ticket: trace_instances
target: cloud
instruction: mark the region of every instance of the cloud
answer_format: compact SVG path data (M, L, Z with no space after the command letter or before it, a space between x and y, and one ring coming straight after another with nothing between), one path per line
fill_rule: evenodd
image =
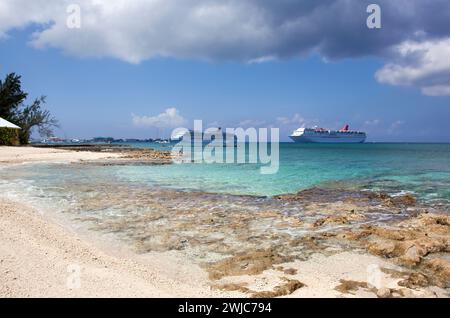
M289 126L301 126L305 124L305 120L300 114L296 113L291 117L277 117L276 122L279 124Z
M249 64L260 64L275 61L277 60L277 58L273 56L265 56L261 57L249 60L248 63Z
M399 128L405 124L405 121L401 120L396 120L398 121L394 121L387 130L388 134L393 134L397 132Z
M364 121L361 130L366 132L370 135L376 135L380 136L387 135L401 135L402 129L406 123L406 121L398 119L399 120L389 121L377 119L371 119Z
M173 128L182 126L187 123L186 119L181 116L176 108L168 108L162 113L155 116L138 116L132 113L132 121L134 126L139 127L146 127L167 128Z
M445 85L441 85L427 86L422 88L423 95L424 94L430 96L450 96L450 83Z
M318 54L327 62L348 58L375 56L385 59L387 64L375 75L380 82L395 85L410 85L420 87L423 93L429 95L448 95L450 73L443 57L448 50L450 34L450 2L446 0L378 0L382 13L382 28L378 30L369 30L366 25L367 14L366 9L373 0L226 0L76 0L81 8L81 29L67 29L67 7L74 0L0 0L0 38L5 38L11 30L35 25L30 44L37 48L55 48L75 57L115 58L131 63L138 63L156 57L163 57L217 61L236 61L246 63L259 63Z
M413 41L407 41L399 45L394 49L396 62L390 63L386 65L375 74L376 78L379 82L394 85L410 85L420 87L423 93L431 96L450 95L450 37L445 39L421 42Z
M383 126L384 126L382 121L379 119L370 119L365 121L364 120L363 126L362 124L361 130L365 131L369 133L376 132L384 129Z
M382 122L378 119L375 119L371 120L366 120L364 123L364 125L369 126L377 126Z
M382 8L383 29L379 30L369 30L366 25L368 0L305 0L301 1L283 0L175 0L77 0L81 8L82 29L67 29L66 22L68 15L65 10L72 0L2 0L0 7L0 34L4 35L13 28L20 28L34 23L40 25L31 42L37 47L55 47L75 56L112 57L133 63L160 56L214 60L230 60L246 62L263 62L268 60L286 58L317 52L329 60L378 54L389 47L415 37L419 34L426 34L430 37L450 36L450 5L447 0L435 0L431 2L420 0L398 1L382 0L376 1Z

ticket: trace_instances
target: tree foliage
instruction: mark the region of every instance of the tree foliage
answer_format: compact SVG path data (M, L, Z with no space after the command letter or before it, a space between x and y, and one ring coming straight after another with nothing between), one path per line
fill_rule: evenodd
M7 120L11 119L19 107L25 100L27 97L27 93L23 92L21 88L21 76L12 73L7 75L4 81L0 80L0 117L1 117Z
M21 77L13 73L7 75L4 81L0 81L0 117L1 117L21 127L19 134L20 143L24 144L28 143L31 133L36 129L39 134L44 137L52 136L53 132L53 128L58 127L58 123L48 110L44 109L46 96L42 96L34 100L34 102L30 105L25 105L24 103L28 95L27 93L22 90L21 83Z
M4 127L0 127L0 145L12 146L16 146L19 145L19 131L16 129Z

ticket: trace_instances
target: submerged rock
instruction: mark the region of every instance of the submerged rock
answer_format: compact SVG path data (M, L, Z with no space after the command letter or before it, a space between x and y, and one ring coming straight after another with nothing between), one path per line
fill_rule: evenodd
M443 255L449 252L450 228L450 216L445 215L427 214L423 214L416 216L395 224L371 226L364 226L360 229L346 232L336 237L342 239L346 239L366 248L372 254L393 260L396 264L404 266L414 271L404 274L409 275L398 282L399 286L410 288L416 288L434 285L443 288L448 288L450 283L450 262Z
M242 293L251 294L251 298L272 298L276 297L289 295L306 285L299 281L290 279L283 277L282 279L285 283L275 286L272 291L255 291L248 288L246 283L229 283L221 285L213 285L212 288L230 291L238 291Z
M367 282L365 282L350 280L340 279L340 284L338 285L334 288L335 290L345 294L347 293L353 294L359 290L360 289L368 290L369 288Z
M425 287L429 285L429 281L427 277L424 275L420 273L410 273L407 278L402 280L398 282L398 285L401 286L413 289L416 288L421 287Z
M288 268L288 269L283 270L284 274L289 275L296 275L297 273L297 269L292 268Z
M293 280L285 278L284 279L286 282L283 284L276 286L273 291L268 291L256 292L251 295L251 297L256 298L270 298L289 295L296 291L297 290L305 286L306 285L297 280Z
M391 290L388 288L383 287L383 288L378 289L376 293L377 297L382 298L389 298L391 295Z
M273 267L273 265L288 262L292 260L292 257L284 256L272 249L271 249L240 254L230 257L211 265L208 269L210 279L220 279L225 276L250 275L254 275L262 273L263 271Z
M421 260L421 256L416 245L413 245L406 249L406 251L400 258L400 262L404 264L404 265L411 266L418 264Z
M450 288L450 261L443 259L432 259L425 262L424 261L423 268L433 274L429 276L431 281L431 282L442 288Z
M379 256L387 257L388 258L393 257L396 246L395 243L387 241L377 241L379 242L374 242L369 245L368 247L368 251L373 254Z

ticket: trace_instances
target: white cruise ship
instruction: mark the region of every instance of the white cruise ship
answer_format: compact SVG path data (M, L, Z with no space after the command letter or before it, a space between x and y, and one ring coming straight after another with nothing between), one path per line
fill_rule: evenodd
M208 132L199 132L196 134L194 130L189 130L187 131L183 129L178 131L176 129L172 134L170 141L175 142L179 142L183 140L189 136L188 140L194 141L198 141L202 143L209 143L215 140L215 136L221 134L222 136L223 143L236 143L237 137L233 134L227 133L220 127L216 129L211 127Z
M366 139L366 132L355 131L349 130L349 125L345 125L341 130L328 130L321 128L316 127L312 128L300 128L296 130L289 136L294 142L301 143L363 143Z

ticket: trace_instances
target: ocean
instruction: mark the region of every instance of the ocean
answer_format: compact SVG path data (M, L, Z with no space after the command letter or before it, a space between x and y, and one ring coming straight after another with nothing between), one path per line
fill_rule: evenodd
M68 186L79 178L94 184L100 182L116 181L127 184L139 185L148 189L159 188L238 195L271 196L295 192L313 187L338 187L383 191L393 195L405 193L410 193L422 200L440 202L450 202L450 144L410 144L388 143L344 144L337 145L327 144L308 144L280 143L279 171L275 174L260 174L260 164L208 164L190 163L154 166L121 166L93 167L87 176L80 167L54 164L27 165L10 168L1 171L3 188L10 186L13 179L16 184L25 183L33 184L38 189L59 187L61 182ZM149 143L126 144L135 147L170 150L172 146Z

